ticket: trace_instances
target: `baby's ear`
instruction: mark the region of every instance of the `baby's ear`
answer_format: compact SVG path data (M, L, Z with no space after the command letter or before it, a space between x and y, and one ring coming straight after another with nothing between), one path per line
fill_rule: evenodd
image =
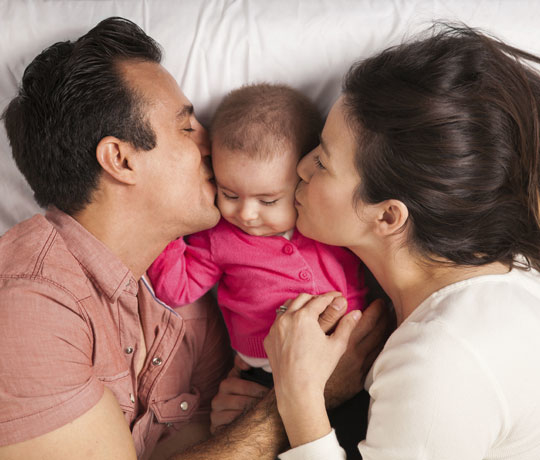
M96 149L96 157L98 162L106 173L107 173L113 178L122 183L132 185L136 183L136 176L134 168L136 161L136 156L137 152L132 145L117 138L112 136L107 136L100 140Z

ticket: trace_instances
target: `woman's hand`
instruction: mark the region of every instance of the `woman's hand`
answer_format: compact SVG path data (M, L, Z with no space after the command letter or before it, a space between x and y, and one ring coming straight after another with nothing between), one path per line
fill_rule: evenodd
M351 334L361 316L360 310L351 312L341 319L333 333L327 335L320 325L320 316L331 304L337 308L330 308L341 314L345 311L346 301L339 293L333 292L318 296L302 294L288 304L288 310L278 315L264 343L272 367L279 412L283 420L292 447L317 439L330 432L330 427L326 414L324 395L324 390L326 383L346 349Z

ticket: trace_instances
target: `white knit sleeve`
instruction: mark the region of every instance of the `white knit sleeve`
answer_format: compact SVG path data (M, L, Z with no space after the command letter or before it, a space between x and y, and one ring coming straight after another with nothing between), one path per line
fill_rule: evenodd
M323 437L309 443L297 447L279 455L278 459L285 460L346 460L346 456L345 452L338 443L334 429L330 433Z

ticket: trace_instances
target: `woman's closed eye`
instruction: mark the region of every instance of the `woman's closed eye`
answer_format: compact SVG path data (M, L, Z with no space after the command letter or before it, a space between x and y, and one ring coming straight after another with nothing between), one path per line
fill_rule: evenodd
M315 166L319 169L326 169L320 160L320 156L319 155L315 155L314 158Z

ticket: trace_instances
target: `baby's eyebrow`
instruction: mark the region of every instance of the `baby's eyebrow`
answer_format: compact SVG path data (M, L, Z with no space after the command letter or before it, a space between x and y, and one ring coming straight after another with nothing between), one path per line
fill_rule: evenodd
M274 191L257 194L255 194L251 195L257 198L261 198L263 197L268 198L272 197L273 198L282 194L284 192L281 190L277 190L279 191ZM231 189L223 185L218 181L216 179L216 183L218 187L232 194L237 195L239 195Z
M280 190L278 191L274 191L257 194L254 196L259 197L273 197L281 194L283 192Z

